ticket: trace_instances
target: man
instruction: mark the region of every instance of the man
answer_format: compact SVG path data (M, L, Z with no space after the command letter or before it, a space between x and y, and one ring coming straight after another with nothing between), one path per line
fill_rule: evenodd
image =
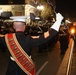
M59 35L60 48L61 51L60 54L65 54L66 51L68 47L69 39L69 34L70 33L66 32L66 30L64 26L60 26Z
M33 36L29 35L25 36L24 33L26 26L25 19L27 19L27 17L25 16L14 16L9 18L13 19L13 28L15 29L15 33L6 34L5 36L0 37L0 44L6 47L8 47L9 50L11 54L10 58L10 62L9 62L7 70L6 75L36 75L35 72L34 65L32 61L31 60L31 48L32 48L34 47L45 43L55 36L59 30L60 25L62 20L63 20L63 16L59 13L57 13L56 16L56 22L52 25L48 31L43 34L42 34L38 36Z

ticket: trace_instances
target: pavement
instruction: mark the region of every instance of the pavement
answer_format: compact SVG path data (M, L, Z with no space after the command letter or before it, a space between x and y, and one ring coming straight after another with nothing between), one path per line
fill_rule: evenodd
M48 48L41 53L38 52L38 47L33 48L31 54L32 54L32 58L35 64L36 68L36 75L56 75L57 72L61 63L64 56L65 55L60 55L60 45L58 40L57 43L53 46L50 48ZM8 51L4 52L1 52L1 49L0 51L0 75L5 75L7 68L8 63L9 61L9 57L10 55Z

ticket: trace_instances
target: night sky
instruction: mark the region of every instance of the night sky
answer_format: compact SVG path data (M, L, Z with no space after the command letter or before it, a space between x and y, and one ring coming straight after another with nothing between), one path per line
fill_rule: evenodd
M63 14L68 14L69 16L76 17L76 0L56 0L56 10L57 12L61 12Z
M12 1L14 5L15 4L25 4L25 0L4 0L0 0L0 5L8 5L9 3L9 1Z
M0 3L1 5L9 3L8 2L8 0L0 0Z

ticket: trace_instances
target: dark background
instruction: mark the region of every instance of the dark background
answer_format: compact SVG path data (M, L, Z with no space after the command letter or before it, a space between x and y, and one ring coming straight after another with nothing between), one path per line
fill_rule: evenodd
M10 1L13 2L13 4L25 4L25 0L0 0L0 5L7 5L11 3L9 3Z
M76 0L56 0L56 11L62 13L64 16L64 14L68 14L70 17L75 18L76 16Z

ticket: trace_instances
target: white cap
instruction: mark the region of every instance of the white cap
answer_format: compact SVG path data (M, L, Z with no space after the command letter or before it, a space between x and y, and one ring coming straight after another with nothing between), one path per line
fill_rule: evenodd
M12 21L15 21L26 22L26 18L27 19L31 18L28 16L13 16L9 18L14 20Z

